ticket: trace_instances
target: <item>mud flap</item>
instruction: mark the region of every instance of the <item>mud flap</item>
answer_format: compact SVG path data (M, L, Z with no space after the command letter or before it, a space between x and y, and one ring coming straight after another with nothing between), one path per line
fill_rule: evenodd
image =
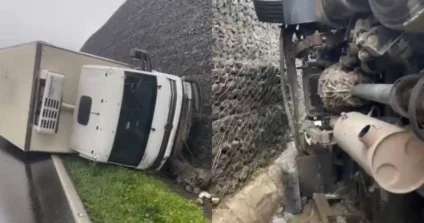
M334 189L333 180L332 162L332 158L330 152L325 152L325 153L314 155L297 157L296 164L299 176L299 180L300 192L303 197L311 197L315 193L327 193Z
M284 194L285 196L283 204L284 206L284 210L289 213L294 214L298 214L302 212L302 202L300 194L299 184L299 180L297 170L295 170L291 172L283 172L282 178L284 187Z

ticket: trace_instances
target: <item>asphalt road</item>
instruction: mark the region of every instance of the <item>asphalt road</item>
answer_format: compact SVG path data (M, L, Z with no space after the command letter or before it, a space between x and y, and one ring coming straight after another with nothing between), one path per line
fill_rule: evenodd
M52 161L49 154L32 154L23 153L20 149L16 148L5 140L0 137L0 223L74 223L72 213L68 204Z

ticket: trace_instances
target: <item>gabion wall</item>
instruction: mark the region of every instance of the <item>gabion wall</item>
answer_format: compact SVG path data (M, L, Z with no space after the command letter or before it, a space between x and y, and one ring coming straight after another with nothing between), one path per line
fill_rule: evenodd
M212 36L214 41L212 59L214 66L212 73L213 82L212 91L212 165L213 182L212 192L220 196L224 196L233 193L246 182L257 169L266 165L284 149L287 128L280 89L279 55L279 27L261 23L257 20L252 1L248 0L213 0L212 5L213 21Z

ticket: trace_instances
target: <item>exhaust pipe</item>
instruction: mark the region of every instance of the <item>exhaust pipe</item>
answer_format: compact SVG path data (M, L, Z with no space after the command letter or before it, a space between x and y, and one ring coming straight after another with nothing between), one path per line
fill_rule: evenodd
M384 189L390 192L400 194L408 193L419 189L424 183L424 142L420 140L410 131L357 112L352 112L348 113L344 113L338 118L332 120L334 141L373 178Z
M402 116L410 119L408 111L409 109L409 103L411 95L412 90L422 76L418 75L408 75L400 78L393 84L359 84L354 86L351 90L352 95L367 100L376 102L390 106L394 111ZM416 109L419 114L424 114L424 103L416 103ZM420 115L417 117L419 121L424 121L424 118Z
M355 85L352 89L352 94L355 96L368 100L377 102L388 105L390 101L391 93L391 92L393 85L391 84L357 84L359 85Z

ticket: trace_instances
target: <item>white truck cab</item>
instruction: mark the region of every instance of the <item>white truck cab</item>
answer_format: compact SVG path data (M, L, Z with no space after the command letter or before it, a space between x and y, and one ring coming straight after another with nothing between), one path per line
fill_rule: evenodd
M60 153L77 153L82 157L97 162L118 164L139 169L160 169L170 156L177 156L185 143L192 124L193 113L201 113L202 95L199 83L183 81L180 77L151 70L147 53L140 51L136 51L145 71L130 65L90 55L58 48L44 43L39 42L0 50L0 78L6 67L8 78L0 79L0 85L17 84L22 90L27 84L28 90L16 91L17 101L6 106L0 104L0 135L24 151L30 151ZM3 62L2 58L21 57L25 59L24 55L28 56L28 64L36 64L27 71L19 73L21 63ZM15 130L9 130L13 123L7 119L13 116L24 119L23 123L15 120ZM2 94L0 100L7 100L10 95Z
M100 66L88 66L82 68L74 114L73 128L71 138L71 148L78 152L82 157L99 162L114 163L144 169L150 168L159 169L171 155L177 133L182 110L183 98L191 99L191 85L182 81L179 77L158 72L150 72L123 68Z

